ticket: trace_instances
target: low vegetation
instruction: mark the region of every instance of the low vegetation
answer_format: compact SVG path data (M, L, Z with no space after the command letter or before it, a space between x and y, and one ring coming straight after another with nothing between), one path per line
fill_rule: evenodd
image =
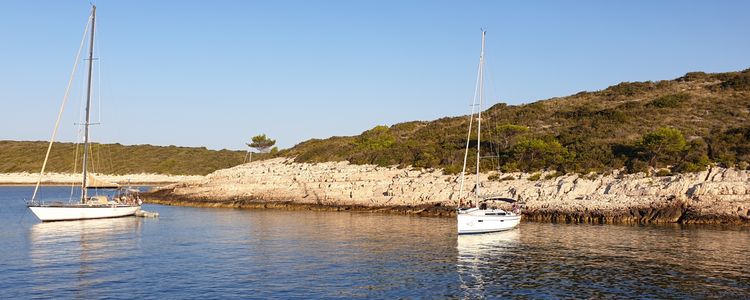
M118 144L92 144L91 159L91 170L102 173L114 174L152 173L190 175L204 175L219 169L231 167L242 163L246 153L245 151L218 150L210 150L205 148L166 146L138 145L129 146ZM39 142L0 141L0 173L17 172L39 172L44 158L48 142ZM46 170L52 172L80 172L80 162L82 151L82 147L72 143L56 143L53 147ZM268 154L258 154L260 158ZM77 158L77 168L73 168Z
M599 91L588 92L521 105L496 104L483 113L483 147L481 170L521 171L535 173L530 180L539 180L542 171L554 171L549 177L573 172L595 176L617 169L635 172L658 170L659 175L701 171L711 164L744 169L750 167L750 69L739 72L715 73L691 72L677 79L654 82L624 82ZM402 123L389 126L377 126L357 136L342 136L305 141L289 149L254 155L253 160L279 156L294 157L297 162L349 161L355 164L395 165L422 168L443 168L448 173L460 172L464 157L468 118L464 116ZM111 144L94 146L94 167L98 172L118 174L130 173L205 174L242 163L247 152L225 150L215 151L204 148L164 147L146 145L128 146ZM24 142L0 141L0 172L38 172L47 146L45 142ZM61 143L54 147L48 171L73 172L76 145ZM254 137L250 147L266 150L276 142L262 135ZM472 152L468 158L468 169L475 169L476 155ZM469 146L476 147L476 137L469 141ZM513 179L506 176L495 180Z
M521 171L532 172L547 170L562 174L570 172L602 174L611 170L624 168L631 172L647 171L651 168L662 170L660 174L701 171L712 163L729 167L747 168L750 162L750 69L739 72L707 74L702 72L689 73L677 79L654 82L624 82L600 91L588 92L521 105L496 104L484 112L483 124L490 124L482 139L483 157L490 156L494 158L481 160L483 170ZM449 173L460 172L465 144L468 117L455 117L426 122L411 122L396 124L390 127L378 126L357 136L309 140L278 154L295 157L298 162L347 161L357 164L397 165L427 168L443 168ZM476 155L469 154L469 169L475 168ZM476 138L470 140L470 146L476 146Z

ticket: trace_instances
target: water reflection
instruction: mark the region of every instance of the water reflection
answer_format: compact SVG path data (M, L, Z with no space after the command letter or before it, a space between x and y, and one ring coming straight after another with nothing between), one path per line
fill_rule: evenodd
M448 299L461 298L705 298L746 299L750 292L750 228L695 226L607 226L535 223L522 223L517 230L492 234L457 237L455 218L426 218L360 213L258 210L210 209L158 206L144 207L161 213L160 219L140 219L132 218L39 224L28 215L24 224L18 221L28 210L18 199L33 192L28 188L7 188L0 191L0 242L0 299L52 298L56 299L147 298L182 299L267 298L331 299L372 298L385 299L408 298ZM67 197L69 190L61 188L58 194Z
M221 264L228 260L243 268L231 271L237 273L232 288L240 289L273 283L270 287L252 292L258 297L276 297L281 293L289 297L303 297L313 294L328 298L370 297L387 298L391 295L419 297L428 289L446 295L455 293L448 276L424 276L428 274L443 274L455 267L455 223L439 218L395 217L389 215L356 213L234 210L224 210L221 215L223 221L211 222L210 243L200 246L216 248L205 250L201 260ZM204 282L225 282L220 278L208 278L193 287L201 288ZM204 233L196 229L191 235L199 237ZM212 274L196 274L192 278L203 278Z
M459 235L457 239L457 248L458 252L457 267L462 295L463 297L472 298L482 298L486 297L487 287L501 285L504 275L510 274L507 269L515 267L512 263L504 263L496 264L496 259L501 258L514 251L519 246L521 230L517 228L512 230L494 233L470 235Z
M484 234L459 235L457 241L457 247L459 255L459 258L474 257L485 255L493 255L502 254L502 251L516 246L520 241L520 229L513 229L513 230Z
M140 243L141 219L133 217L122 218L42 223L32 225L29 234L29 240L31 244L29 253L32 265L31 278L45 283L32 286L31 295L48 295L52 292L68 291L70 296L78 298L90 298L87 292L106 282L126 280L126 273L134 267L130 263L129 253L135 251ZM104 270L115 270L115 272L101 272Z
M750 241L750 233L745 229L726 229L709 227L659 226L611 226L523 223L518 230L496 235L460 236L458 240L458 253L457 265L460 278L461 296L466 298L505 297L600 298L613 296L641 298L730 298L749 294L750 271L746 268L750 263L747 252Z

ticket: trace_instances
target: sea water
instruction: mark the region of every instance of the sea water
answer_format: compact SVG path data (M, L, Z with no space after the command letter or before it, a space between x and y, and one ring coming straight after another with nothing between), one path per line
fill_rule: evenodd
M23 199L31 197L32 187L0 187L0 299L46 298L113 299L153 298L172 299L241 298L486 298L510 297L541 298L750 298L750 231L747 227L586 225L523 222L516 230L490 234L457 236L455 219L364 213L266 210L215 209L145 205L144 209L161 213L158 219L128 218L42 223L25 207ZM42 199L70 198L70 187L42 187Z

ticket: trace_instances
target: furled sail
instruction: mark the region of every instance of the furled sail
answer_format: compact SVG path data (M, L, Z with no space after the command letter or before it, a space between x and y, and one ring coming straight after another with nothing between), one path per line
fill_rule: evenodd
M99 179L95 177L90 174L87 174L87 183L86 187L89 188L97 188L102 189L119 188L119 184L109 182Z

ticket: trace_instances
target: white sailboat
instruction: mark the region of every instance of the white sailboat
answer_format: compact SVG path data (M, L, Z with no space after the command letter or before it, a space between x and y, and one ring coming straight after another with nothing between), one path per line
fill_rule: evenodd
M486 31L482 30L482 43L478 75L472 111L469 117L469 126L464 159L461 175L461 180L459 194L460 201L457 212L458 234L483 233L494 232L512 229L520 223L521 215L516 212L508 211L490 206L494 201L499 200L508 201L513 199L482 197L480 191L481 184L480 180L481 136L482 107L484 100L484 55ZM476 174L476 183L473 195L474 200L468 200L465 204L464 186L468 154L470 150L469 143L471 138L473 121L476 117L477 123ZM476 114L474 108L477 107Z
M60 201L46 202L38 201L36 198L54 140L68 95L73 75L68 85L61 109L47 151L40 175L31 199L27 204L30 210L42 221L56 221L90 219L121 217L134 215L140 208L141 201L136 190L125 188L93 178L88 172L89 156L89 135L92 82L94 41L96 14L96 6L92 6L89 25L91 30L89 42L88 63L88 72L86 96L83 151L82 166L81 199L75 202L64 202ZM110 196L89 196L89 190L96 188L115 188L115 192ZM73 74L79 61L77 56Z

